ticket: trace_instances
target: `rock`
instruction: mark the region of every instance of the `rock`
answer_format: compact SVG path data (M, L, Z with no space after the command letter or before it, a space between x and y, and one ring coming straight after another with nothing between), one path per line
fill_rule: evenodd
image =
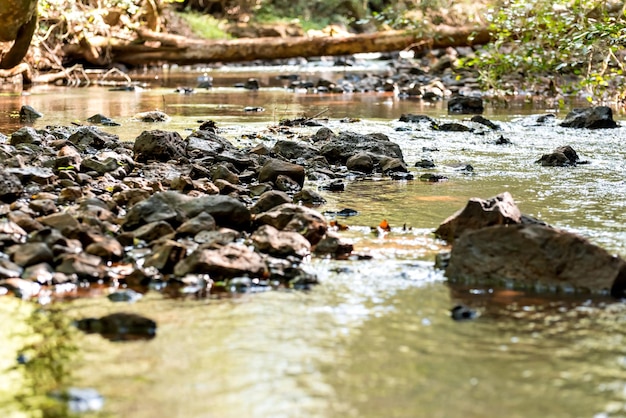
M40 263L53 263L53 254L47 244L40 242L34 242L32 243L27 243L16 248L11 248L15 251L12 255L12 261L21 267L25 267Z
M104 277L105 265L101 257L84 253L78 254L64 254L59 257L56 271L70 275L75 274L79 279L83 279L92 282L96 282Z
M500 224L475 230L466 230L454 243L445 273L450 280L486 283L512 283L513 287L539 290L548 288L565 292L580 291L606 294L610 292L615 297L624 297L626 286L626 263L620 258L612 255L578 235L536 224L508 225Z
M40 185L46 185L50 184L58 178L50 168L41 167L37 167L31 166L32 167L16 168L10 168L6 169L6 172L13 174L19 178L19 179L24 185L30 182L33 182Z
M278 159L271 159L266 163L264 164L260 171L258 180L260 183L267 182L275 182L279 175L284 175L295 181L301 188L304 183L305 177L305 171L303 166Z
M297 232L289 231L281 231L269 225L263 225L250 235L250 240L257 251L263 252L276 257L281 257L294 256L302 258L310 254L311 245L307 239Z
M595 106L597 107L585 108L581 108L573 109L566 117L560 125L564 127L594 129L615 128L619 125L613 120L613 113L611 108L606 106Z
M571 146L567 145L567 146L558 147L550 154L545 154L535 163L539 163L543 166L561 166L559 167L574 165L579 161L579 157L575 150Z
M100 124L106 126L120 126L120 124L115 122L110 118L104 115L100 114L94 114L94 115L88 118L87 121L94 124Z
M143 294L131 289L119 289L114 292L107 295L107 299L108 299L112 302L124 302L133 303L139 300L143 297Z
M371 156L376 165L382 157L391 157L403 160L403 155L401 149L398 144L391 141L386 135L379 133L366 134L366 135L350 132L342 132L338 136L327 141L320 149L320 154L326 158L329 163L336 164L345 165L348 159L354 155L364 152Z
M161 272L166 274L173 272L175 265L184 259L187 254L187 248L183 245L175 241L169 240L164 240L158 244L146 258L144 263L144 267L152 267L156 268Z
M226 139L209 130L198 130L189 135L186 139L186 147L185 151L190 158L202 158L208 156L217 156L224 153L226 151L236 151L236 148Z
M345 241L337 234L328 230L320 241L315 246L314 251L316 255L323 256L330 255L334 258L338 258L345 257L351 253L354 249L352 243Z
M349 170L354 171L360 172L368 174L374 170L374 162L372 158L366 151L350 156L346 162L346 166Z
M475 310L463 305L458 305L451 309L451 318L454 320L459 321L475 319L477 317L477 313Z
M426 115L406 114L402 114L400 118L399 117L399 121L403 122L416 123L426 123L430 125L435 123L434 119Z
M184 276L188 274L201 273L209 274L212 279L216 281L245 275L258 278L264 276L266 272L266 266L261 256L245 245L231 243L223 246L217 249L211 249L199 248L186 258L175 265L174 270L174 274L180 277Z
M133 232L134 237L147 242L151 242L160 238L165 237L175 232L171 225L165 221L156 221L143 225L135 230Z
M448 101L448 113L457 114L482 114L484 110L482 98L478 97L472 97L460 95L453 95Z
M444 132L469 132L473 130L471 128L459 123L445 123L436 126L436 130L438 130Z
M489 128L493 130L500 130L500 126L487 119L480 115L476 115L471 118L472 123L473 122L478 123L488 127Z
M287 160L294 161L298 159L307 159L316 157L319 152L316 148L300 141L278 140L271 151L274 155L279 156Z
M90 150L90 151L106 149L115 149L119 144L119 136L111 134L102 131L96 127L92 126L83 126L78 128L69 136L68 141L78 147L82 151Z
M124 249L118 240L112 237L103 236L99 236L85 248L85 252L100 257L105 260L120 260L124 254Z
M43 117L43 114L39 112L29 105L23 105L20 109L19 114L20 122L25 123L31 123L40 118Z
M327 231L327 223L324 217L318 212L309 208L290 203L287 203L276 207L266 212L259 214L255 217L255 224L259 226L266 224L270 225L280 230L291 231L302 233L309 241L313 245L317 244Z
M201 213L185 222L177 228L176 235L180 237L183 236L193 236L197 234L201 231L212 231L216 229L216 222L214 217L208 213L202 211Z
M318 193L312 190L307 189L303 189L294 195L293 202L298 203L302 203L308 205L318 206L326 203L326 200ZM283 203L289 203L288 201Z
M422 168L430 169L431 168L435 168L436 166L433 160L429 158L424 158L415 163L415 167Z
M281 174L276 177L274 183L277 190L289 193L294 193L300 191L302 187L301 185L290 177L286 175Z
M494 197L485 200L477 198L470 199L465 207L451 216L441 223L434 233L438 237L452 243L466 231L471 230L475 230L494 225L503 225L518 224L522 223L522 215L519 209L515 203L510 193L505 192Z
M5 170L0 170L0 201L10 203L18 199L23 192L24 189L21 181L16 175Z
M168 122L171 118L167 114L163 112L158 110L153 110L155 111L150 111L142 112L135 114L133 118L142 122L151 122L149 123L158 122Z
M258 200L250 209L251 213L254 214L265 212L275 207L285 203L291 203L292 200L287 193L281 191L271 190L264 193L260 196Z
M240 201L229 196L217 195L211 195L191 199L181 203L178 207L183 213L186 218L192 218L203 212L210 214L215 220L218 226L223 227L232 228L238 230L245 230L249 228L251 219L251 214L249 209Z
M23 127L16 131L11 134L10 145L15 146L21 144L27 144L42 145L42 137L34 128L30 127Z
M149 160L163 161L164 162L173 159L185 156L185 143L180 135L176 132L172 132L157 130L151 131L143 131L135 140L133 148L134 158L136 161L145 162Z
M172 222L180 224L184 221L185 217L184 213L179 209L182 204L191 200L191 197L172 191L157 193L146 199L135 204L128 212L126 216L123 220L123 225L126 230L131 230L148 223L152 222L163 221Z
M101 334L105 338L112 341L146 340L154 338L156 334L157 325L155 321L137 314L120 312L108 315L98 319L94 318L86 318L78 320L76 324L77 328L88 334L95 333Z

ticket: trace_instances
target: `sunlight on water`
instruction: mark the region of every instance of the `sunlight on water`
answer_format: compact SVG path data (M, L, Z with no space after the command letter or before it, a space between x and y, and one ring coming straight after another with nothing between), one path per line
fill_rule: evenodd
M441 272L433 268L434 256L445 246L431 235L440 222L464 206L469 197L489 197L508 190L524 212L584 236L610 251L626 257L626 153L623 146L626 128L592 132L531 126L524 115L546 111L523 104L508 110L490 108L485 116L498 121L502 128L500 132L446 133L397 122L401 113L425 113L437 118L468 123L464 117L447 117L444 105L398 100L388 94L338 95L299 94L278 88L244 93L224 85L188 96L175 94L171 85L135 92L110 92L106 88L74 89L36 87L26 96L8 95L0 96L0 132L8 134L20 126L13 113L23 104L29 104L45 114L33 127L84 122L87 117L100 112L121 123L122 127L101 128L131 142L144 129L178 130L184 137L203 120L216 119L222 134L241 147L254 143L247 134L260 132L268 148L280 137L266 128L282 119L322 113L332 131L383 132L400 145L415 180L370 179L346 182L345 192L321 192L328 201L319 211L352 208L358 215L335 219L349 228L340 234L354 243L356 252L373 260L313 260L310 267L323 283L307 292L282 291L241 295L232 299L172 300L152 292L135 304L114 304L103 297L78 300L61 305L70 318L97 317L120 311L140 313L158 322L157 337L149 341L113 343L95 334L72 333L80 354L73 364L73 385L97 389L105 399L104 410L86 416L107 417L290 417L626 417L626 307L613 301L575 299L571 296L526 294L513 290L448 286ZM588 164L570 168L547 168L534 163L541 155L561 145L571 145ZM2 370L11 369L22 341L13 336L11 326L1 330ZM20 376L11 371L0 380L0 402L10 404L18 417L20 408L8 399L19 390ZM134 113L157 108L171 114L172 122L156 125L132 121ZM474 306L480 315L472 322L451 321L450 309L460 302ZM19 330L27 320L12 315L14 302L0 298L0 317ZM418 180L419 175L430 172L445 175L448 181L433 183ZM422 158L432 158L436 169L420 169L413 165ZM391 232L379 233L375 228L384 218L391 226ZM303 139L319 128L294 128ZM246 106L262 106L266 112L243 112ZM512 145L494 145L500 135L510 139ZM363 118L355 123L340 123L343 117ZM458 170L469 164L472 172ZM233 74L228 82L245 75Z

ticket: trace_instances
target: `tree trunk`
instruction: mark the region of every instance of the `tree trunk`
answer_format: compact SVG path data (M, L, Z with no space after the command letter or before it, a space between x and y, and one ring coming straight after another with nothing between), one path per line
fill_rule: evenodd
M232 40L198 40L170 34L158 33L142 28L137 30L138 37L147 42L143 44L129 44L101 37L95 37L89 40L92 46L109 50L111 61L132 65L141 65L167 62L181 64L250 61L260 59L266 60L299 57L348 55L359 53L397 51L407 49L422 50L432 48L438 48L484 44L491 40L491 36L486 28L437 26L427 35L414 31L389 31L376 33L344 36L273 38L248 38ZM64 51L69 56L83 55L84 51L74 45Z

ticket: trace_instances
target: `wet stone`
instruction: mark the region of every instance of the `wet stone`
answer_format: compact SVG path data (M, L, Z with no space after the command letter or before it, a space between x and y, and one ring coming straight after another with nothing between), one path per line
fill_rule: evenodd
M201 231L212 231L216 229L216 222L214 217L208 213L202 212L194 217L186 221L182 224L176 229L176 235L180 237L181 236L193 236L197 234Z
M311 248L309 241L297 232L284 231L280 231L269 225L262 225L250 236L250 240L257 250L277 257L296 256L301 258L310 254Z
M174 234L175 230L168 222L162 221L156 221L144 225L140 227L133 232L135 237L136 238L144 241L149 242Z
M21 245L17 248L13 248L14 252L12 255L12 260L17 264L24 267L40 263L53 263L53 254L47 244L39 242L35 242L33 243L28 243Z
M271 190L262 194L254 205L250 209L251 213L256 214L264 212L269 210L281 204L287 203L291 203L292 201L288 194L282 191L276 190Z
M29 105L23 105L20 109L19 113L20 121L23 123L31 123L40 118L43 117L43 114L39 112Z

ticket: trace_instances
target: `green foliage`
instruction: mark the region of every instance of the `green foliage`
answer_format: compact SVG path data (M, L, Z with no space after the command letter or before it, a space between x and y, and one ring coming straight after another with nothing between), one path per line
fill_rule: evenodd
M194 12L185 12L179 14L187 23L192 30L196 35L205 39L228 39L229 37L222 27L224 22L215 18L211 15Z
M624 89L622 78L623 65L617 54L626 41L626 22L622 11L610 13L606 1L592 0L505 0L488 17L495 41L482 50L476 57L462 62L462 66L476 68L484 88L505 89L507 82L522 83L523 87L530 87L543 77L548 77L563 88L565 92L578 92L582 89L599 99L606 98L607 93L618 92Z

